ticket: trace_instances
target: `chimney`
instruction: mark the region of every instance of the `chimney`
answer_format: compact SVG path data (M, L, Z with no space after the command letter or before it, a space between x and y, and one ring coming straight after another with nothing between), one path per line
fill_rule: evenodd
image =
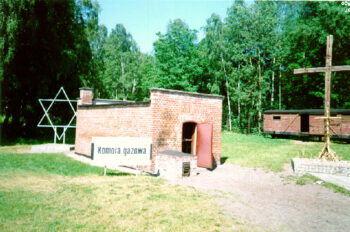
M81 88L79 89L80 91L80 100L78 101L78 105L90 105L92 104L93 96L93 88Z

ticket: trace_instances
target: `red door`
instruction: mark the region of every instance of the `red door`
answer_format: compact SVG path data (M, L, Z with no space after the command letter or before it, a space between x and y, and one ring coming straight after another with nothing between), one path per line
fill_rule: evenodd
M207 123L202 123L197 125L197 141L196 145L197 161L197 166L199 167L212 168L212 125Z

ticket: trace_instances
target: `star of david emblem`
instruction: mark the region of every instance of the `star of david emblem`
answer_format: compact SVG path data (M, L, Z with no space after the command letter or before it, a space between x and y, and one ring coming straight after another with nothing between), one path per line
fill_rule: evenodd
M54 98L55 99L39 99L39 102L44 112L44 114L41 118L37 126L38 127L44 127L49 128L51 127L54 131L54 143L56 143L56 139L61 140L63 137L63 145L65 142L65 134L67 129L70 128L76 128L76 126L72 126L71 124L75 118L76 117L76 113L75 109L72 104L72 102L77 102L77 100L70 100L67 95L63 87L61 87ZM64 125L55 125L52 121L48 113L51 108L55 102L68 102L73 112L73 115L70 120L68 124ZM61 91L65 97L65 99L58 99L59 94L60 95ZM57 128L63 128L63 130L61 134L57 133ZM45 118L48 120L49 124L42 124L42 123ZM43 103L44 102L52 102L48 105L47 109Z

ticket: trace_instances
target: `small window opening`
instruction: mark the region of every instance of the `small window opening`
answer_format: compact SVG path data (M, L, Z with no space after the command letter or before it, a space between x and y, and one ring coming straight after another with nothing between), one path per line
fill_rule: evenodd
M197 134L196 131L196 123L190 122L186 122L188 123L183 123L182 146L182 152L186 153L195 154L196 152L196 143L197 137L196 139Z
M273 116L273 120L280 120L281 118L281 116Z
M302 132L309 132L309 115L300 115L301 119L301 124L300 122L301 129L300 127L301 131Z

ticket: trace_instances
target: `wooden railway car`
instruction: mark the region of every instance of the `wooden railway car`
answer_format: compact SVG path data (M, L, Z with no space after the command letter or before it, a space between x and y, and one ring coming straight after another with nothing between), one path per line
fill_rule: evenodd
M301 110L268 110L264 112L264 133L273 135L271 137L294 136L317 136L321 139L324 134L324 119L321 117L324 117L324 109L303 109ZM335 119L331 119L330 125L332 138L336 138L350 140L350 109L331 109L331 117L336 117Z

